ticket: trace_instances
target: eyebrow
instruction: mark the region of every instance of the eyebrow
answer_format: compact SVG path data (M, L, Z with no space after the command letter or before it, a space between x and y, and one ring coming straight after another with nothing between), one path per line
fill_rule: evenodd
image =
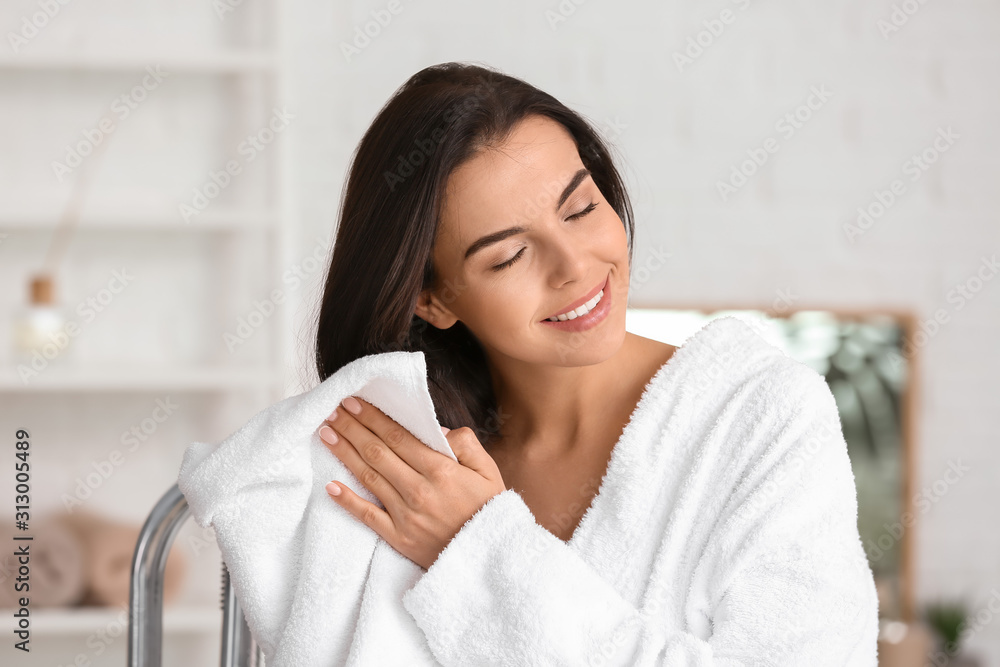
M511 236L528 231L527 227L515 226L483 236L471 244L465 252L463 261L467 260L470 256L488 246L501 241ZM575 173L560 195L554 209L557 211L584 179L591 175L590 169L582 168Z

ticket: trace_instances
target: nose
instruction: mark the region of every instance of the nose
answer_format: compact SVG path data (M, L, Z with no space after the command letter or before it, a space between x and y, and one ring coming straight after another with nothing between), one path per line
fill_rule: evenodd
M554 288L559 288L568 283L585 280L589 275L593 274L592 265L594 261L592 251L584 241L579 234L559 226L546 235L545 239L541 246L543 257L543 261L549 273L550 281Z

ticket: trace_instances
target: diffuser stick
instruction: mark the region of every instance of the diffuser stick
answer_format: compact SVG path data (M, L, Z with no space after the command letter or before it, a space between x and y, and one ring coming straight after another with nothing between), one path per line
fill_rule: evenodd
M51 240L43 266L43 274L49 276L54 275L65 254L73 228L79 220L80 215L91 178L96 173L102 156L114 133L109 131L95 148L86 164L81 166L73 183L69 199Z

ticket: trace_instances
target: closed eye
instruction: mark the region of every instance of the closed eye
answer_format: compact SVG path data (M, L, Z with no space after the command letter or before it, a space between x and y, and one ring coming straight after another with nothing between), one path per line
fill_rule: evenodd
M578 213L573 215L569 216L569 219L576 219L581 218L585 216L595 209L598 204L594 202Z
M523 254L525 248L523 248L509 260L498 265L491 267L493 271L501 271L513 265ZM568 216L568 219L578 219L584 217L594 210L598 206L597 202L593 202L580 212L570 216Z
M526 248L522 248L516 255L509 260L501 264L492 267L492 270L496 271L500 271L510 266L516 262L521 256Z

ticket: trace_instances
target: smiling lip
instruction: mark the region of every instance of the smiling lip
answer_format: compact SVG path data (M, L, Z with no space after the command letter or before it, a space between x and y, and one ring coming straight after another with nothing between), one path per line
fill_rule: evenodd
M581 306L589 301L607 286L609 275L603 283L594 288L591 292L571 304L567 307L562 309L556 313L544 318L543 321L547 320L551 317L556 317L561 314L570 312Z

